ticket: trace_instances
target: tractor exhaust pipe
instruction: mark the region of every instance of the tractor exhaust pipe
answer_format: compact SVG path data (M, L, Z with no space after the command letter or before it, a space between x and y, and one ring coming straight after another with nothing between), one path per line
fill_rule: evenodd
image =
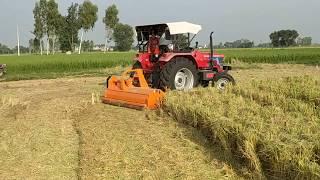
M212 70L214 66L213 61L214 54L213 41L213 36L214 32L211 32L210 37L210 62L211 68Z

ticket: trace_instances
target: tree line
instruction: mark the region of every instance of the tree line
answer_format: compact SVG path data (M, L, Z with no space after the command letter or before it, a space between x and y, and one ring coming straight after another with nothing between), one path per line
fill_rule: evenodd
M280 30L280 31L276 31L272 33L269 35L271 42L271 43L273 46L274 47L280 47L299 46L307 46L312 45L312 38L310 37L298 37L300 36L297 30Z
M0 54L14 54L18 51L18 47L16 45L14 48L10 48L6 45L0 43ZM23 53L29 53L30 51L30 49L28 47L20 46L20 52Z
M251 48L256 47L265 48L280 47L301 46L308 46L312 45L312 37L300 37L298 31L294 30L278 30L280 31L275 31L270 34L269 37L271 42L269 43L262 43L255 45L254 42L247 39L242 39L231 42L220 43L220 44L215 46L215 48Z
M35 51L43 54L44 47L46 47L46 54L52 53L54 54L57 49L63 52L71 51L75 52L77 48L79 55L82 50L91 49L93 48L93 43L87 41L83 42L83 38L84 34L93 29L98 19L98 7L89 0L85 0L82 4L74 3L67 9L67 14L63 17L58 10L58 3L54 0L41 0L36 3L33 11L34 17L34 28L33 33L35 37L32 44ZM132 43L134 42L133 37L134 33L132 27L126 24L119 23L118 12L116 5L112 5L105 10L105 16L102 21L105 25L106 35L106 42L105 51L110 48L110 43L114 40L117 50L124 51L130 50Z

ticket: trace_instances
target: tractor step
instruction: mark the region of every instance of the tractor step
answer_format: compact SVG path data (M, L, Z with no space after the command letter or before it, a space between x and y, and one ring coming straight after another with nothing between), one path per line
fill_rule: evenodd
M199 71L200 79L204 81L209 81L213 80L214 77L216 73L216 71L210 70L201 70Z

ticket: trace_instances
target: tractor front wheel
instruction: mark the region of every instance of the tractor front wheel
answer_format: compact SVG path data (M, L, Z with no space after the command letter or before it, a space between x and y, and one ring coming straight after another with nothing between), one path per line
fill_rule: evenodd
M231 84L231 85L235 85L235 81L233 77L229 74L224 72L220 73L217 73L214 78L213 80L213 84L217 89L222 91L225 90L226 87Z
M167 63L161 71L160 76L160 88L163 89L170 88L168 89L184 91L189 90L197 86L199 77L198 76L196 67L192 61L186 58L180 57L174 59Z

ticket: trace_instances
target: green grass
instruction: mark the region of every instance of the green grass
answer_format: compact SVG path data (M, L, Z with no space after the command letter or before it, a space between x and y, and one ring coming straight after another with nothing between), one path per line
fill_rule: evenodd
M215 145L220 145L236 159L256 178L266 177L269 179L320 179L320 106L320 81L307 76L297 77L285 78L278 80L272 80L254 81L250 84L240 84L221 93L213 89L199 89L188 93L182 92L170 92L166 100L164 110L178 120L198 128L209 137Z
M14 56L0 56L0 64L4 63L8 65L8 72L6 77L6 81L13 80L34 79L63 77L68 76L82 75L90 76L105 75L105 69L121 66L123 67L131 65L134 57L134 52L126 52L122 53L118 52L104 54L102 53L88 53L80 55L75 54L71 55L60 54L47 56L33 55L24 55L20 57ZM271 63L269 64L286 63L304 64L315 65L320 65L320 48L288 48L284 49L220 49L216 52L226 55L226 61L232 64L237 68L238 62L253 63ZM247 67L238 67L241 68L249 68Z
M128 52L126 53L110 53L106 54L100 53L96 53L77 55L67 55L63 54L53 55L46 56L46 55L41 56L39 55L26 55L18 57L16 56L0 56L0 64L7 64L8 67L7 72L6 80L36 79L43 78L53 78L67 76L71 75L92 74L101 74L101 70L118 66L127 66L131 64L135 53Z
M270 64L283 63L301 64L320 65L320 48L286 48L282 49L278 48L272 49L262 49L255 48L251 49L218 49L217 52L226 55L226 60L230 63L236 60L248 63L272 63Z

